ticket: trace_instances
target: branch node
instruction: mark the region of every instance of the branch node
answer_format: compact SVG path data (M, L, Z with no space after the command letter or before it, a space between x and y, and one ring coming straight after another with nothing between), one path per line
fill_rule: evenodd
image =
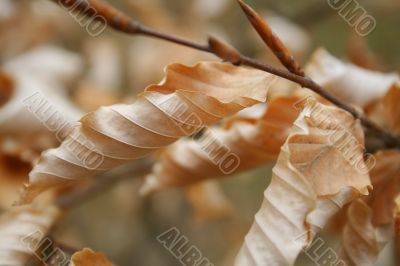
M241 63L241 54L233 47L214 37L210 36L208 40L208 44L211 51L217 56L223 60L231 63L234 65L240 65Z

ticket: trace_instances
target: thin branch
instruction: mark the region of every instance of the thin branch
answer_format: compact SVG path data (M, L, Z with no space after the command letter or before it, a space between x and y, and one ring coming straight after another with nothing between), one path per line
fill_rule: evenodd
M309 89L320 95L334 104L352 114L355 118L360 119L361 123L372 133L378 136L384 141L387 148L396 148L400 149L400 140L395 137L389 132L381 128L350 105L342 101L332 94L326 91L318 84L309 78L294 74L289 71L277 68L248 57L239 53L239 57L236 62L231 62L228 57L221 57L223 53L218 54L208 45L201 44L169 34L161 32L143 25L135 21L125 14L102 0L50 0L60 4L66 8L75 12L80 12L89 17L93 16L98 19L99 15L112 29L129 34L140 34L174 43L195 49L201 51L214 54L222 59L235 64L239 64L249 66L281 77L294 82L301 86Z
M389 132L384 131L378 126L359 112L353 107L343 102L338 98L324 90L321 86L305 75L305 73L298 62L290 51L273 31L266 21L254 10L242 0L237 0L243 11L246 15L252 25L257 32L274 54L286 68L290 72L308 79L311 83L306 85L300 78L297 83L304 87L312 89L312 90L339 107L346 110L351 113L354 117L359 119L366 127L375 132L375 134L381 134L385 141L391 145L395 146L399 146L399 140L391 136Z

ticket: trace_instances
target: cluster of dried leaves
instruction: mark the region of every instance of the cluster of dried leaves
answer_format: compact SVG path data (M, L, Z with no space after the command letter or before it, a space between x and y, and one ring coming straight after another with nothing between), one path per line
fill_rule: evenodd
M314 93L282 78L256 69L211 61L203 61L191 66L176 63L170 64L181 51L173 50L170 58L162 57L167 65L162 83L148 86L132 100L126 99L127 104L117 104L122 98L111 90L120 85L120 60L109 40L87 43L87 60L91 68L82 76L84 66L80 56L55 47L36 44L46 42L49 35L43 35L43 40L30 38L33 47L18 47L1 56L10 59L1 65L0 76L0 223L0 265L23 265L38 258L42 263L54 263L58 259L52 252L43 258L42 244L75 197L81 197L75 191L85 192L107 179L98 176L123 165L134 165L136 159L152 154L155 162L143 181L141 193L148 194L174 187L183 187L198 221L204 221L231 214L233 207L221 190L216 180L276 161L271 182L264 192L264 200L234 262L237 266L260 265L294 265L298 257L320 232L334 232L340 244L335 253L335 262L341 261L349 265L373 265L386 244L393 239L399 239L400 153L398 149L379 149L365 162L366 147L382 147L377 139L366 139L362 125L358 119ZM341 61L320 47L311 57L305 69L305 74L343 101L353 106L371 120L397 137L400 133L400 79L396 73L380 73ZM36 115L47 115L40 107L41 100L30 102L37 112L32 113L21 103L35 92L41 92L68 121L80 121L59 139ZM68 265L114 265L101 254L87 248L72 255ZM153 47L150 53L135 48L130 69L139 72L157 56ZM227 173L220 164L228 151L239 164ZM177 26L151 0L152 12L158 11L163 24L173 28ZM15 17L3 18L8 24L25 13L34 16L25 3L18 6ZM88 153L102 160L94 167L88 167L81 153ZM145 20L149 11L141 5L131 5ZM153 72L138 79L138 84L147 83L158 74ZM197 61L199 55L191 50L185 56ZM43 28L46 23L40 21L29 27ZM72 96L66 92L69 87L77 87ZM302 43L310 42L302 32L295 33L305 39ZM18 33L6 31L6 27L0 30L11 36Z

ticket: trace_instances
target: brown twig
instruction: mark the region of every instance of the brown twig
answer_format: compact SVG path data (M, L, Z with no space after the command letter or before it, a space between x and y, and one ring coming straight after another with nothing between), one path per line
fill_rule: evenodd
M139 23L120 11L101 0L51 0L75 11L79 11L88 16L95 14L103 18L108 25L115 30L130 34L140 34L174 43L205 52L214 54L219 57L224 53L217 53L208 45L199 44L189 40L155 30ZM309 78L282 69L276 68L272 66L258 61L241 54L239 54L239 58L235 58L235 62L230 62L236 64L240 64L252 67L281 77L294 82L301 86L309 89L320 95L334 104L352 114L355 118L360 119L361 123L372 133L380 137L385 143L385 147L390 148L396 148L400 149L400 140L395 137L389 132L381 128L350 105L342 101L338 98L325 90L318 84ZM222 60L229 60L229 57L223 57Z
M285 68L290 71L290 72L308 79L311 83L307 85L300 83L301 79L298 83L304 87L312 89L312 90L339 107L348 111L353 114L354 117L359 119L364 125L375 132L375 134L381 134L385 141L391 145L395 146L399 146L399 140L391 136L389 132L384 131L378 126L359 112L353 107L343 102L338 98L331 94L326 92L321 86L306 76L299 63L295 58L290 51L273 31L266 21L254 10L242 0L237 0L243 11L246 15L252 25L257 32L274 54L280 61Z

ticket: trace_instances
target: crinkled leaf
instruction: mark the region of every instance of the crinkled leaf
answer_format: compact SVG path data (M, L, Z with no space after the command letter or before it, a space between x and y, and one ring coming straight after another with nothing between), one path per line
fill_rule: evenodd
M211 128L205 131L199 139L183 139L164 149L159 156L159 160L153 168L153 172L147 178L142 191L149 192L171 186L185 186L214 177L219 177L256 167L277 158L281 147L287 136L290 128L299 113L293 106L299 98L293 97L282 97L272 100L268 105L267 110L263 117L258 119L242 117L237 117L230 120L222 126ZM229 166L231 158L236 160Z
M306 73L314 80L327 90L343 100L349 103L365 106L369 103L382 97L389 89L393 82L399 79L399 75L392 73L388 74L367 70L351 64L343 62L331 55L325 49L319 48L314 54L306 67Z
M30 184L22 201L29 201L36 195L47 188L77 179L92 176L98 173L103 172L134 159L138 158L174 142L181 137L193 134L203 127L212 124L245 108L266 100L267 89L274 80L274 76L264 72L225 64L209 62L204 62L191 67L178 64L173 64L167 67L165 80L161 84L149 86L137 99L133 104L122 104L103 107L84 116L81 120L79 125L71 130L59 148L48 150L42 154L39 162L30 174Z
M372 211L368 205L360 199L352 202L348 209L347 216L347 222L342 233L342 242L341 259L349 266L373 266L381 250L378 239L378 235L372 223Z
M326 224L327 220L345 204L362 195L368 194L368 189L371 185L368 174L359 171L346 157L344 152L351 148L354 152L353 156L363 164L363 133L359 122L346 112L335 107L308 102L293 127L286 142L281 149L278 161L273 170L272 182L264 193L264 202L255 217L255 221L248 234L234 265L293 265L298 255L304 247L310 244L315 234ZM345 130L351 140L347 145L343 145L344 139L333 136ZM344 150L339 148L345 146Z

